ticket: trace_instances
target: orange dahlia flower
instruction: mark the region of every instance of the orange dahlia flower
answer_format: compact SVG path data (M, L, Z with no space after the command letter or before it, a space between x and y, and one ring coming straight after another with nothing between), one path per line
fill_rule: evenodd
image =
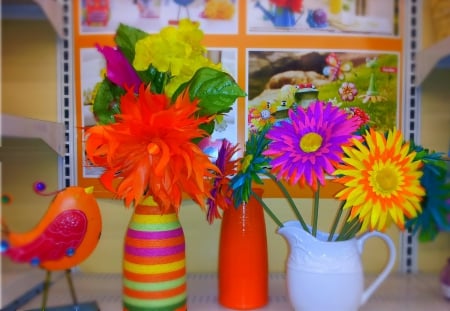
M198 100L190 101L188 91L177 97L173 104L165 94L155 94L150 92L150 88L141 85L137 96L131 88L121 97L120 106L120 114L116 115L116 123L91 127L86 130L86 152L89 159L96 165L104 167L105 171L100 178L103 185L118 197L125 200L125 205L138 204L146 197L151 195L156 202L162 207L162 213L173 207L178 211L183 193L187 194L204 209L205 201L210 192L210 185L206 177L211 177L213 171L219 170L192 140L208 135L200 126L211 121L211 117L199 117L196 113L198 109Z

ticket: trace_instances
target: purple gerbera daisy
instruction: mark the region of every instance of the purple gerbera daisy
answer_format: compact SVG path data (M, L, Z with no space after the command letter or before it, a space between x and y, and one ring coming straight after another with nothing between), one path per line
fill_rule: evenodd
M350 118L344 110L327 103L315 101L307 109L289 110L289 119L279 122L270 129L266 136L271 142L263 154L270 157L272 170L278 179L283 179L292 184L299 183L302 187L307 183L315 192L318 187L318 181L321 185L325 185L325 174L332 174L340 161L343 154L342 146L350 145L354 132L358 129L358 125L354 118Z
M222 218L219 209L226 210L228 207L233 206L232 197L232 190L230 184L231 176L236 174L237 166L237 160L233 158L238 150L238 145L234 145L226 139L223 139L221 146L218 152L216 163L215 163L219 171L213 179L213 183L211 193L211 197L207 199L207 207L208 205L207 218L208 222L212 224L216 218Z

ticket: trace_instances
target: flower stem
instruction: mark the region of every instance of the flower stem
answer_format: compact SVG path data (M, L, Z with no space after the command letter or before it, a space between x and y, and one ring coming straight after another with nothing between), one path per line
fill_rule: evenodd
M335 233L339 223L341 217L343 213L343 207L345 203L345 201L342 201L337 212L329 234L328 241L332 241L332 239Z
M342 238L343 240L347 240L353 238L360 229L361 228L361 224L358 219Z
M349 233L347 237L348 239L352 238L361 230L362 224L359 220L358 220L354 227L353 227L351 231L349 231Z
M282 223L265 203L262 199L262 198L252 191L252 194L255 199L260 203L265 211L279 227L283 227L283 225Z
M353 237L359 230L361 227L361 223L360 223L358 218L356 217L350 221L347 220L340 234L337 239L338 240L346 240Z
M320 184L314 194L314 200L313 219L312 234L315 238L317 234L318 221L319 205L320 193Z
M263 173L276 183L279 188L283 193L285 197L292 209L297 218L305 231L310 232L302 216L296 206L295 203L287 190L281 182L271 173L267 171Z
M338 240L340 236L344 235L348 228L349 226L350 228L352 224L351 223L349 220L350 214L351 216L351 211L348 211L347 215L346 216L345 220L339 234L338 238Z

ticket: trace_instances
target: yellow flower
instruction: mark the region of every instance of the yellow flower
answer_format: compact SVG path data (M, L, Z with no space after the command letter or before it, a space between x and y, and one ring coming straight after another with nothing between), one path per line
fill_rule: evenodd
M161 31L166 34L164 38L158 34L156 35L150 35L145 38L138 41L135 46L136 55L133 64L134 68L139 71L144 71L151 65L152 65L162 72L168 71L170 69L173 74L178 74L181 70L183 59L190 55L190 51L189 46L185 44L181 41L177 40L176 29L168 28Z
M405 217L414 218L421 209L421 200L426 193L420 183L422 161L414 161L416 153L410 150L409 143L405 143L401 132L395 129L388 132L387 137L371 128L363 137L363 142L354 139L354 147L343 147L346 155L342 160L343 162L333 174L339 176L336 181L345 185L345 188L336 195L337 199L346 200L344 208L351 208L350 221L357 216L362 223L361 232L368 229L383 231L391 220L402 230L404 229Z
M206 49L201 43L203 37L203 33L199 27L199 23L191 21L187 19L182 19L177 27L171 26L164 27L158 34L151 34L138 41L135 46L135 57L133 63L133 67L138 71L146 71L151 64L160 72L170 72L172 77L166 87L166 94L171 96L178 86L189 80L200 67L209 67L221 69L221 65L212 63L206 56Z
M227 20L231 19L234 15L235 11L234 3L228 0L209 0L211 1L207 1L205 5L205 9L203 13L207 18L214 19L218 19Z

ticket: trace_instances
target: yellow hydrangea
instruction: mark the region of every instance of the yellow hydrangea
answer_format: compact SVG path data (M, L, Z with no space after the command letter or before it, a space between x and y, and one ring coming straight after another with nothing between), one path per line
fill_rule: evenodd
M199 27L199 23L191 21L187 19L181 19L178 27L172 26L165 27L157 34L152 34L138 41L135 46L135 58L133 62L133 67L138 71L146 71L151 64L160 72L170 72L173 77L167 85L165 89L167 95L171 96L179 85L189 80L200 67L209 67L221 69L221 65L212 63L206 56L206 49L201 43L203 36L203 32Z

